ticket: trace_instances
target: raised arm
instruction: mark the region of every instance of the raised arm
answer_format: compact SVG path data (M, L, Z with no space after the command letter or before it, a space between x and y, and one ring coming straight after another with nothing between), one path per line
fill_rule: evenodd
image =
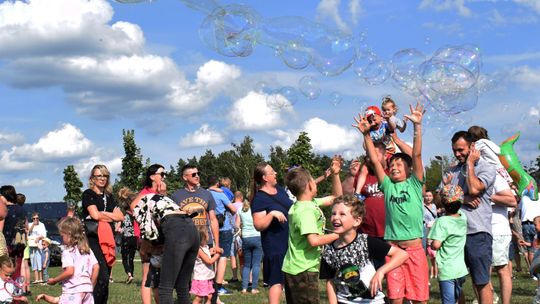
M355 124L352 126L356 128L363 134L364 140L364 144L368 155L370 160L373 165L378 181L380 184L383 182L385 175L386 175L382 166L378 160L375 148L372 140L370 134L369 124L366 119L360 113L358 118L355 117Z
M391 132L391 136L394 141L394 142L401 152L402 152L412 157L412 152L413 154L412 147L402 140L401 139L397 134L397 132L393 132L392 134Z
M322 206L328 206L332 204L334 199L335 198L342 195L343 193L339 174L341 170L341 167L343 163L343 159L339 155L335 155L332 160L332 164L330 168L332 179L332 195L324 197L323 200Z
M422 128L421 124L424 112L423 104L417 103L415 108L413 109L412 105L410 105L411 114L404 116L408 119L414 124L413 146L411 158L412 157L413 174L417 177L418 180L422 181L424 176L424 171L421 152L422 150Z
M359 194L361 191L364 185L367 178L367 176L369 172L369 170L366 163L364 163L360 168L360 174L359 174L357 183L355 186L355 193Z

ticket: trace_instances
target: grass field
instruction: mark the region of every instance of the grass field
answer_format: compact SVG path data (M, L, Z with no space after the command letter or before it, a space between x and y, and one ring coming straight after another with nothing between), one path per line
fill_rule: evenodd
M117 263L113 270L114 283L110 283L110 290L109 303L113 304L134 303L140 303L139 291L140 289L140 263L136 263L136 279L130 286L123 283L126 278L121 263ZM516 278L513 282L512 303L531 303L535 292L536 284L526 272L516 273ZM267 294L265 289L261 287L261 293L254 295L244 295L239 292L241 287L239 283L226 285L229 290L234 291L234 294L221 297L221 300L227 304L240 304L263 303L267 303ZM61 291L60 286L50 286L32 285L32 298L30 303L34 303L35 296L40 293L47 293L53 295L59 295ZM440 303L437 279L431 279L430 298L429 303ZM466 302L470 303L474 300L470 279L468 278L465 284ZM320 293L321 303L327 303L323 281L320 285ZM60 267L54 267L50 269L51 276L56 276L60 270ZM495 290L498 292L498 280L494 277ZM230 278L230 272L228 272L225 278ZM284 299L281 303L285 303Z

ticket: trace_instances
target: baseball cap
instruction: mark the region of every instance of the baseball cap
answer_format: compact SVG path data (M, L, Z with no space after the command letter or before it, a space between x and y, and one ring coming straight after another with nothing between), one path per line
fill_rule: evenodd
M441 200L444 204L448 204L456 202L460 202L462 203L464 199L464 193L461 187L457 185L453 185L449 184L448 185L444 185L440 192Z
M380 116L381 116L381 112L380 109L376 106L370 106L366 109L365 114L366 118L368 118L373 115L376 114Z

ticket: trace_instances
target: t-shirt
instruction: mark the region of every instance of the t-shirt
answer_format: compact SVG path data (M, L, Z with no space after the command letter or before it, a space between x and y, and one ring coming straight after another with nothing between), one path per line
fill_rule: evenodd
M134 229L133 221L134 221L133 215L127 212L124 215L124 219L122 222L122 236L126 238L135 236Z
M232 219L233 226L235 225L236 221L236 219L238 216L239 211L243 208L243 202L234 202L232 203L235 208L236 212L233 216ZM250 213L251 215L251 212Z
M63 294L70 294L84 292L92 292L93 288L91 280L92 270L93 266L98 263L92 251L88 254L81 254L77 247L64 249L62 253L62 268L64 269L68 267L74 267L74 274L68 279L63 282Z
M492 215L491 201L490 197L493 192L493 187L495 179L496 171L494 166L481 159L479 159L474 168L475 175L483 184L485 186L485 190L480 194L479 198L481 203L477 208L473 208L467 204L464 204L461 209L467 217L468 221L468 225L467 234L474 234L480 232L492 233L491 221ZM450 168L448 170L452 177L451 184L458 185L462 188L465 195L469 195L469 190L466 182L467 164L463 163Z
M216 210L215 208L216 215L221 214L225 216L225 221L224 219L223 226L218 230L223 231L230 231L234 228L231 222L232 220L232 215L230 211L226 206L232 203L224 193L215 191L209 190L214 199L216 203Z
M83 192L82 197L82 211L83 219L90 219L89 214L87 208L92 205L95 205L98 211L102 211L113 212L117 205L111 193L98 194L90 189L88 189Z
M251 210L249 208L247 211L243 211L241 207L237 210L237 214L240 218L241 224L241 232L242 238L255 237L260 237L260 232L255 229L253 222L253 217L251 213Z
M322 235L325 222L325 218L323 213L319 206L323 203L322 199L315 198L311 201L298 201L293 204L289 211L289 228L288 249L283 264L282 270L286 273L294 275L305 271L314 272L318 272L319 268L320 254L320 246L311 246L308 241L307 235L312 234Z
M524 195L523 197L522 195L519 205L520 210L521 208L521 220L522 222L529 221L533 221L535 217L540 215L540 200L535 201L531 200L528 196Z
M23 207L19 205L15 204L8 204L7 207L8 212L6 217L4 223L3 233L6 240L7 247L11 246L12 241L15 236L15 229L17 225L24 229L26 218L26 214Z
M191 192L183 188L175 191L171 197L173 201L179 205L181 209L189 214L193 212L198 212L198 215L193 218L193 221L196 226L206 226L210 228L208 221L209 218L207 212L216 209L216 203L212 195L208 190L200 188L193 192Z
M232 201L234 200L234 196L233 192L227 187L224 186L220 187L220 188L227 197L230 200L228 201Z
M281 224L277 219L273 218L271 223L265 230L261 231L261 241L264 254L268 256L273 255L283 255L287 252L288 242L289 226L287 222ZM292 202L289 198L285 190L282 187L276 186L277 192L275 195L270 195L263 191L259 191L256 193L251 206L251 210L252 214L265 211L267 214L274 210L282 212L287 218L289 210L292 205Z
M385 204L386 212L385 231L384 240L395 241L410 240L423 237L423 206L422 187L424 182L420 181L414 174L404 181L395 183L391 181L389 177L385 175L381 188L385 195Z
M365 209L365 214L361 226L361 231L370 236L382 238L384 237L385 218L385 210L384 193L379 189L377 177L372 172L368 172L365 182L361 190L361 194L365 197L364 203Z
M372 130L370 131L370 135L374 143L375 142L380 142L384 144L386 148L387 153L393 154L396 152L396 148L392 138L391 139L390 127L387 121L382 121L380 126L378 130Z
M510 226L508 216L508 206L500 205L492 203L492 232L493 235L511 235ZM509 186L505 179L500 175L496 174L493 193L497 193L504 190L510 190Z
M369 288L371 280L376 271L374 266L372 260L381 260L386 257L391 248L389 244L379 239L363 234L358 234L353 242L341 248L336 248L333 244L325 245L321 258L319 279L345 281L346 278L341 277L344 273L344 269L355 265L359 269L359 274L353 271L352 275L358 276L365 286ZM384 294L379 290L373 299L351 296L349 287L344 284L335 284L338 299L339 303L384 303ZM350 273L347 276L349 281L351 280Z
M465 263L464 250L466 241L467 223L467 217L461 210L459 211L460 217L448 216L442 216L436 220L429 233L428 238L442 242L442 245L436 253L436 260L439 271L439 280L442 281L460 278L468 274L467 268Z
M28 226L28 246L33 247L41 247L41 240L37 242L37 238L41 236L43 238L47 236L47 231L45 225L41 222L40 222L32 228L32 231L30 231L30 227L32 226L33 222L29 222L27 228Z
M13 296L7 291L9 290L10 292L14 292L15 288L15 286L11 284L7 284L7 287L5 283L5 282L1 277L0 280L0 286L2 286L2 288L0 288L0 303L12 303L13 299Z
M423 208L424 212L423 221L426 227L431 227L434 221L436 220L437 212L435 204L431 203L430 206L426 206L424 203Z

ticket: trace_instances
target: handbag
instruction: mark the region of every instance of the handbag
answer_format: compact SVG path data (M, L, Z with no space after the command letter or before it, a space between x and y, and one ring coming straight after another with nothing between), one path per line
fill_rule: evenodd
M98 237L98 221L92 220L88 220L88 219L84 221L85 232L87 237Z

